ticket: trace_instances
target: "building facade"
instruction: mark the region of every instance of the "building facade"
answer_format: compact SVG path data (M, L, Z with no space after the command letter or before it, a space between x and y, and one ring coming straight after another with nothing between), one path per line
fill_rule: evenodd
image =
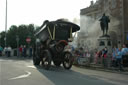
M85 45L85 42L87 46L91 49L93 47L97 48L98 43L97 40L102 34L102 31L101 31L99 19L102 17L103 13L105 13L108 17L109 15L110 20L108 33L111 37L113 47L114 46L120 46L125 43L128 43L128 8L127 10L128 6L128 0L97 0L94 4L92 0L91 3L92 4L88 7L80 10L80 22L81 30L79 34L78 35L84 32L84 35L81 37L82 36L77 36L79 37L79 41L78 44L82 44L84 43ZM85 37L84 41L81 43L81 39L83 40L83 37Z

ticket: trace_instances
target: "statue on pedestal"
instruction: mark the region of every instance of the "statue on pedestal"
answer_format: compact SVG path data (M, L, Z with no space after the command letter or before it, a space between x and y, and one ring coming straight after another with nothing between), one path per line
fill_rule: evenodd
M105 37L103 36L108 37L110 36L107 34L108 32L108 28L109 26L108 25L110 22L109 16L107 16L106 17L105 12L102 17L99 21L100 21L101 31L102 29L103 33L102 37ZM106 32L106 33L105 34L105 32Z

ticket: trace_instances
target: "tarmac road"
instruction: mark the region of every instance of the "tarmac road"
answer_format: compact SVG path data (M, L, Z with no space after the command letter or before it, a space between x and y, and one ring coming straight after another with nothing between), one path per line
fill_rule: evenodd
M40 66L35 67L33 64L31 59L26 59L10 58L6 58L0 57L0 85L128 85L128 75L113 73L106 72L93 70L84 69L73 66L71 70L66 70L62 67L58 67L52 66L53 67L49 70L46 70L44 69Z

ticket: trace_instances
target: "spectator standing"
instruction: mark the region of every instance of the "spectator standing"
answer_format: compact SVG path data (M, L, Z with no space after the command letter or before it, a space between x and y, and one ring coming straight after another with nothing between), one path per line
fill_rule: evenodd
M99 51L95 52L94 63L97 64L98 62L98 52Z
M3 49L0 45L0 56L2 56L2 53Z
M102 64L102 51L101 49L98 53L98 63L101 64Z
M29 56L31 59L32 55L32 50L33 52L32 46L30 46L29 51Z
M23 47L22 44L19 48L19 51L21 57L23 54Z
M118 54L119 49L115 46L112 50L112 66L116 67L117 66L116 57L117 52Z
M128 53L128 49L124 43L122 50L121 49L122 55L126 55Z
M94 58L95 64L101 64L102 60L101 61L102 57L101 59L102 53L102 51L99 51L95 52L95 60Z
M120 72L121 71L125 71L123 70L122 61L122 55L121 48L119 48L119 50L116 55L116 60L119 67Z
M75 49L74 46L71 46L72 53L73 52L74 52Z
M12 49L9 45L7 49L8 49L8 57L11 57L11 53Z
M24 44L23 51L23 56L25 59L26 55L26 46Z
M80 48L79 51L80 57L84 57L83 56L84 51L83 48Z
M77 58L76 59L78 64L80 64L80 59L82 54L81 53L80 49L79 48L76 52Z
M8 54L8 49L7 48L9 47L4 47L4 52L6 57Z
M123 66L128 66L127 64L128 62L127 56L128 54L128 49L124 43L122 50L121 49L122 55L122 60L123 64L122 62Z
M90 58L91 56L88 50L87 49L86 55L87 61L87 65L90 66Z
M11 53L12 49L10 46L6 49L8 49L8 57L11 57Z
M106 46L102 51L103 64L104 68L107 68L108 67L107 56L108 51Z

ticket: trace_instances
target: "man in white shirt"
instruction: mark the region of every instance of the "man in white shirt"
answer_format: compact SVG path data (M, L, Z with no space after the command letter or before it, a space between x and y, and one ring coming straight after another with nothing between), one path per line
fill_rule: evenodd
M123 47L121 51L122 53L122 55L124 55L128 54L128 49L125 44L124 46L123 44Z

